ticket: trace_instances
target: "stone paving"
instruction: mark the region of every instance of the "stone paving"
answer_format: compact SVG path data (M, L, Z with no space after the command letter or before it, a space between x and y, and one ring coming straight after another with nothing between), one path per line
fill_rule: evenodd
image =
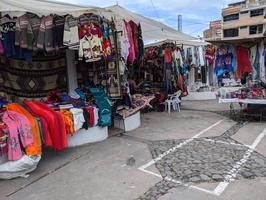
M239 122L233 126L222 135L217 137L197 138L170 153L154 164L164 179L148 190L144 195L138 198L138 200L157 199L167 193L167 191L181 185L167 181L170 178L188 185L205 182L220 182L228 179L228 175L230 178L230 172L239 161L245 156L246 153L250 148L236 141L231 138L239 129L247 124L247 122ZM260 154L254 151L243 165L237 174L236 179L245 178L266 177L266 158ZM157 158L161 154L183 142L186 139L182 139L178 140L169 140L153 141L148 144L153 158Z

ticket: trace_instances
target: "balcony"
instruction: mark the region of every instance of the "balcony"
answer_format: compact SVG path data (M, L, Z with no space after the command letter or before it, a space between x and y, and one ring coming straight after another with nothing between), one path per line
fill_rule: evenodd
M259 0L259 1L243 4L241 5L242 9L250 9L255 8L266 7L266 0Z

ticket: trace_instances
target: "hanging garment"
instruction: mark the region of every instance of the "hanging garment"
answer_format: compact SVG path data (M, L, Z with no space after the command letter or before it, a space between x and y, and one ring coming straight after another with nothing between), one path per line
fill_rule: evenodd
M94 111L93 109L94 115L94 126L97 126L98 124L99 119L99 115L98 112L99 114L98 108L94 107Z
M213 65L215 58L215 46L211 45L207 45L206 49L205 50L205 57L208 61L208 63L211 67Z
M231 45L230 44L230 48L232 53L232 69L235 74L237 68L236 63L236 50L235 46Z
M40 19L36 14L31 13L27 13L17 18L16 24L15 39L15 45L21 47L19 48L24 48L30 50L36 50L37 48L37 40L38 38L41 21L41 17Z
M80 25L79 32L79 38L81 39L85 36L96 35L100 38L104 36L103 35L102 31L100 27L95 25L92 23L87 23L85 24L81 26Z
M141 24L139 22L138 29L138 42L139 54L138 63L142 68L144 64L144 44L142 34Z
M227 46L225 55L224 56L224 70L228 72L233 72L233 68L232 64L233 56L232 49L228 46Z
M53 15L48 15L50 16L43 17L41 20L38 36L37 43L37 48L43 50L44 50L48 53L52 52L56 50L54 42L54 34L53 36L54 25L53 20L54 22Z
M29 47L28 42L29 41L33 39L33 33L30 27L31 27L30 24L29 20L27 16L27 14L25 14L17 18L16 24L15 37L15 45L25 49ZM30 31L27 30L29 29ZM31 46L32 48L32 43Z
M77 131L81 129L83 125L83 124L85 121L83 113L83 110L81 109L76 108L72 108L71 110L70 108L70 112L71 112L73 116L74 126L74 130Z
M172 62L172 49L170 48L165 48L164 51L164 63L168 63Z
M164 73L165 81L165 88L167 93L170 92L171 94L172 90L172 75L171 77L172 73L172 62L168 62L170 63L165 63L164 67L164 71L165 75Z
M266 67L266 44L264 44L264 49L262 54L264 57L264 67Z
M92 23L97 26L99 26L102 22L103 21L101 17L101 16L98 15L93 13L85 13L79 16L79 23L82 27L85 24L89 23L88 22Z
M131 20L130 22L129 20L129 23L131 27L133 40L134 44L135 58L138 59L140 54L139 53L138 35L138 27L136 23Z
M132 29L129 23L130 22L126 22L124 19L125 26L127 31L127 36L129 43L130 47L129 45L129 51L127 60L131 66L132 65L133 65L135 58L136 58L135 53L134 41L132 33Z
M63 46L64 27L65 22L65 18L63 16L55 15L54 14L53 21L54 25L53 30L53 39L54 39L53 43L55 47L56 51L57 50L61 47Z
M71 112L66 110L60 110L59 112L63 115L65 122L66 126L66 130L67 134L73 135L75 131L74 129L74 125L73 116Z
M252 67L250 62L248 53L248 49L240 46L238 46L237 48L236 46L237 63L237 67L236 78L237 80L241 78L246 72L252 72Z
M218 48L216 52L215 68L215 74L216 72L217 76L219 76L223 75L225 67L225 61L224 63L225 53L225 49L223 48Z
M174 79L177 80L178 78L178 74L179 74L182 67L184 63L183 64L183 60L180 50L175 49L173 52L172 56L174 71Z
M252 63L253 63L254 70L255 74L254 79L256 80L260 80L260 58L259 47L257 44L256 47L254 59Z
M103 50L102 45L102 38L100 38L96 35L92 35L90 36L86 36L80 40L79 55L79 59L82 59L84 56L85 61L88 62L92 62L96 61L101 60L103 53L102 55Z
M68 15L65 17L64 32L63 39L63 43L64 45L73 47L78 45L79 43L79 34L78 23L78 19L70 15Z
M203 47L201 46L197 49L199 49L199 62L200 66L205 66L204 56Z
M36 155L40 155L42 154L41 145L41 140L39 128L38 123L36 120L27 110L17 103L7 104L7 110L12 111L14 111L20 114L25 116L28 119L32 134L33 138L33 142L32 145L27 146L26 149L26 154L29 156Z
M114 19L114 21L116 29L119 33L120 34L117 34L118 39L120 48L121 50L121 56L123 59L125 63L127 63L127 59L129 54L130 43L129 45L128 35L124 21L120 18L118 17Z
M25 105L38 117L40 118L45 128L44 130L45 138L45 146L51 146L53 147L55 151L61 150L67 147L67 146L66 125L64 119L64 118L60 112L57 112L45 104L40 102L26 101L25 100Z
M33 144L33 138L29 122L27 118L25 116L13 111L6 111L3 116L3 122L7 125L9 130L8 141L8 159L11 160L19 160L22 156L22 150L20 144L20 140L23 147L26 147Z
M0 56L4 54L4 49L1 38L0 39Z
M9 152L8 151L7 139L9 132L7 125L2 122L0 125L0 157L5 155Z
M90 126L89 121L90 118L89 113L86 109L87 108L83 108L83 114L85 122L83 124L82 128L85 128L83 129L88 130L89 126Z

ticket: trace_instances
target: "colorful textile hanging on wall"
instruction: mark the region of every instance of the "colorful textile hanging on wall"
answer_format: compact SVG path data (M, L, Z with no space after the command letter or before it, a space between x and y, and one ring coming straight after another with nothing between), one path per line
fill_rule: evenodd
M39 98L47 96L48 93L55 90L59 92L63 92L67 91L66 67L66 63L65 58L59 57L46 57L45 60L41 60L29 62L22 60L12 59L8 59L4 57L0 57L0 91L12 96L19 98Z

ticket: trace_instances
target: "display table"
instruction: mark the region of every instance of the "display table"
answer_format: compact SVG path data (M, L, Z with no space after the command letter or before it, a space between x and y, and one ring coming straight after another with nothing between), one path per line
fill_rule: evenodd
M126 117L125 118L119 115L116 115L114 118L114 127L117 128L124 130L125 132L134 130L135 129L139 127L140 127L141 123L140 115L140 111L139 110L137 111L131 115Z
M92 127L87 130L83 129L81 129L76 132L75 132L73 136L69 135L68 136L68 147L74 147L84 145L90 143L99 142L104 140L107 139L108 135L108 127L104 127L94 126L96 127Z
M211 100L216 99L216 94L215 92L207 91L205 92L188 92L190 93L186 96L181 98L183 99L181 100L193 100L191 101L198 100Z
M266 100L256 99L245 99L231 98L225 99L227 98L219 98L219 103L236 103L251 104L255 104L266 105Z

